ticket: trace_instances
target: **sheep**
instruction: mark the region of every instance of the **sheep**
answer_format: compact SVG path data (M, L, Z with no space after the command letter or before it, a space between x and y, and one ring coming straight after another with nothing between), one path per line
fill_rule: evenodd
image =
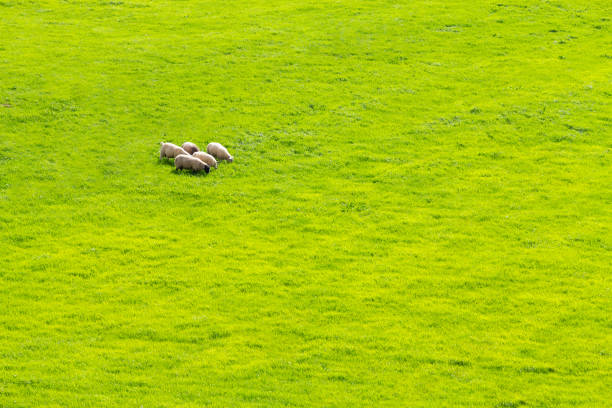
M194 157L188 154L181 154L175 157L175 166L177 170L184 169L189 169L195 172L203 170L207 173L211 170L209 165Z
M217 162L213 156L205 152L199 151L194 153L193 152L193 157L195 157L199 159L210 166L210 167L214 167L216 169L218 167Z
M218 143L209 143L207 147L207 152L213 156L218 160L225 160L230 163L233 162L233 156L230 155L228 151L225 147Z
M184 149L178 146L171 143L167 143L161 142L160 155L160 159L165 158L163 157L172 158L176 158L178 155L183 154L188 154Z
M196 144L189 142L185 142L184 144L183 142L182 148L187 152L192 155L196 152L199 152L200 150Z

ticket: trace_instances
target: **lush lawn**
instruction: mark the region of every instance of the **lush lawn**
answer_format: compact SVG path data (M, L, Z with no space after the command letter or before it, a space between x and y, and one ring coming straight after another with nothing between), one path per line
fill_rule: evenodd
M408 407L605 407L612 398L612 23L611 1L412 1L50 1L0 0L0 406L123 407L193 406ZM158 162L159 141L206 143L213 140L225 144L236 159L205 176L175 172L169 162Z

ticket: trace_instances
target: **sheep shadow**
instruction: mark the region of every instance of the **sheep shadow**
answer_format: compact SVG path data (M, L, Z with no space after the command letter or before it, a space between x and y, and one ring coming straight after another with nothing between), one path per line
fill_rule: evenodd
M178 176L197 177L203 177L209 174L204 171L196 171L185 169L181 169L181 170L174 168L171 172Z
M174 159L170 159L170 158L165 157L163 158L159 158L157 162L158 165L170 165L174 166Z

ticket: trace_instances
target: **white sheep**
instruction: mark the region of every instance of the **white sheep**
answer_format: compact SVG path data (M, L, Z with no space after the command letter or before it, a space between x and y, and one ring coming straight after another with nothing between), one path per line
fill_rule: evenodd
M211 170L209 165L194 157L188 154L181 154L175 157L175 166L177 170L184 169L189 169L196 172L203 170L207 173Z
M193 153L193 157L195 157L199 159L210 166L211 167L217 168L218 167L217 162L213 156L205 152L200 151L196 151L198 152Z
M207 147L207 152L213 156L218 160L225 160L229 162L233 162L233 156L231 156L226 148L222 145L218 143L209 143Z
M188 154L184 149L178 146L171 143L167 143L161 142L160 155L160 159L165 158L163 157L172 158L176 158L178 155L183 154Z
M185 142L181 147L187 152L192 155L196 152L200 151L199 147L195 144L190 142Z

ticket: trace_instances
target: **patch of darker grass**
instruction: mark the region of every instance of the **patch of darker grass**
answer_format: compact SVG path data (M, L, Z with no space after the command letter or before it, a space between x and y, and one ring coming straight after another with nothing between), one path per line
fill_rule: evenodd
M547 374L554 373L555 369L551 367L542 367L526 366L521 368L519 371L522 372L540 374Z
M211 340L216 340L226 338L230 336L231 334L230 332L226 331L218 331L214 330L210 332L208 338Z
M590 130L586 128L576 127L572 125L566 124L564 124L565 127L571 130L581 133L589 132Z
M449 366L450 365L468 367L472 364L468 361L451 359L448 362Z
M527 402L523 401L524 400L521 400L517 401L503 401L497 404L496 407L503 408L514 408L527 405Z

